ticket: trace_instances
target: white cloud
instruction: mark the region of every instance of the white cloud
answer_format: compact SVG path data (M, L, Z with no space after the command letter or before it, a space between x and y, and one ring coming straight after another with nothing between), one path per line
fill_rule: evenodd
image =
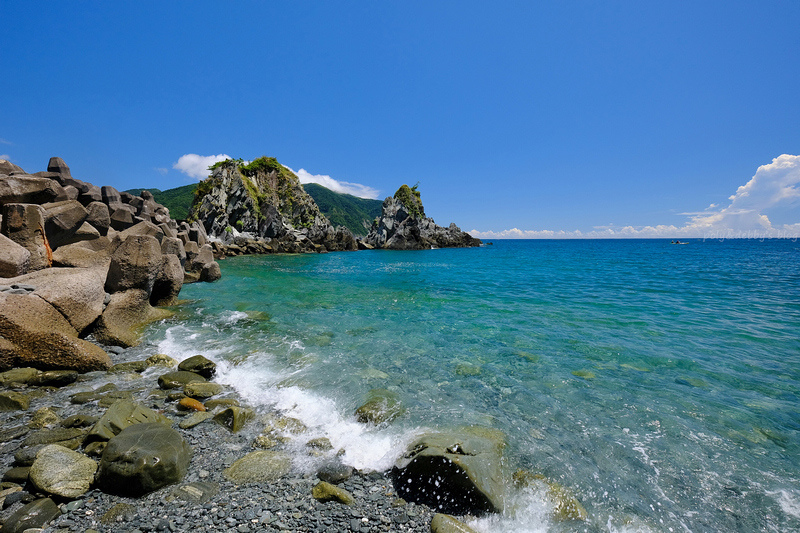
M3 138L0 138L0 144L11 145L15 144Z
M341 181L335 179L328 175L314 175L303 169L295 171L288 167L286 167L297 175L302 184L311 183L316 183L336 192L340 193L349 194L357 197L371 199L378 199L379 190L360 184Z
M230 158L230 156L223 154L207 156L203 156L195 154L185 154L174 164L172 168L176 169L185 174L196 179L201 180L205 179L209 174L208 167L219 161L223 161Z
M770 164L760 166L754 176L729 197L731 203L719 210L717 204L712 204L702 212L680 213L690 218L684 225L630 226L621 227L609 226L597 226L591 232L572 231L524 230L514 228L497 232L472 230L469 234L484 239L521 238L767 238L800 238L800 223L773 224L769 217L777 218L798 217L798 213L795 209L800 203L800 156L784 154L774 159Z
M168 173L168 169L163 167L155 167L154 170L163 176L164 176Z
M4 160L9 161L11 160L11 156L7 154L0 154L0 159Z

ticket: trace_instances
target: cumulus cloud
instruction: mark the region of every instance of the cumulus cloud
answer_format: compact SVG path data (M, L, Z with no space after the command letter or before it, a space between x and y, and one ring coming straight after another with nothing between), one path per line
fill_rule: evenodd
M9 161L11 160L11 156L7 154L0 154L0 159L4 160Z
M296 174L302 184L311 183L316 183L336 192L340 193L349 194L357 197L371 199L378 199L379 190L360 184L337 180L328 175L322 175L320 174L314 175L302 168L297 171L295 171L288 167L287 168Z
M194 154L185 154L179 158L177 162L173 164L173 168L191 177L201 180L205 179L209 174L208 167L219 161L223 161L227 159L231 159L229 155L224 154L205 156Z
M515 228L498 232L471 230L469 234L484 239L521 238L794 238L800 237L800 223L773 224L770 218L799 217L795 209L800 203L800 156L784 154L776 158L769 164L760 166L753 177L729 197L729 204L721 208L716 204L712 204L702 212L680 213L689 219L682 225L628 226L622 227L608 226L596 227L590 232L572 231L522 230Z

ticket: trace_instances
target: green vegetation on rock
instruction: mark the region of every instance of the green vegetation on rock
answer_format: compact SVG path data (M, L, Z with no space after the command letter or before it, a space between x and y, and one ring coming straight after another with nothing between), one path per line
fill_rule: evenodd
M139 196L143 190L148 190L153 196L155 201L169 209L171 217L177 220L185 220L188 216L191 204L199 184L191 184L162 191L156 188L148 189L131 189L124 192ZM212 188L209 186L207 192Z
M417 218L421 218L425 217L424 209L421 200L420 192L417 190L419 183L412 187L410 187L404 183L394 195L395 199L402 203L412 217Z

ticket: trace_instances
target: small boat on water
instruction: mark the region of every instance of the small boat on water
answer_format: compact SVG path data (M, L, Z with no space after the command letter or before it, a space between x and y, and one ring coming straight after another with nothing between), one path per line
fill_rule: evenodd
M686 241L682 241L678 240L676 241L671 241L671 244L675 244L682 245L688 244L688 242Z

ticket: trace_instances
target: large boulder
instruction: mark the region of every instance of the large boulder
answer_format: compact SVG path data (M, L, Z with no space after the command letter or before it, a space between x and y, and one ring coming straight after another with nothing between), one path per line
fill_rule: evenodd
M159 423L144 423L130 426L111 439L103 452L97 476L97 483L104 491L129 496L139 496L180 481L185 475L191 459L191 449L189 445L175 429Z
M70 499L75 499L86 493L93 482L98 466L96 462L82 454L59 445L53 444L45 446L39 450L29 472L29 479L35 487L44 493Z
M61 185L52 179L36 177L28 175L16 175L14 176L3 176L0 180L0 205L5 205L11 203L28 203L39 204L63 200L67 198L66 193Z
M165 236L161 243L161 250L163 255L171 254L177 256L182 267L184 266L187 256L183 242L176 237Z
M477 515L489 512L502 512L505 494L502 469L505 438L502 432L493 429L477 427L467 427L454 431L445 431L426 434L420 437L409 446L408 451L397 463L392 471L398 495L407 500L423 503L441 512L460 515L469 513Z
M30 270L38 270L49 267L52 261L52 252L45 235L45 211L41 206L32 204L14 203L4 205L0 232L30 252Z
M111 360L107 353L94 344L78 339L76 331L64 317L52 306L37 296L0 293L0 336L14 348L0 350L0 369L6 369L17 366L27 366L45 370L57 369L72 370L83 372L106 370L111 367Z
M51 157L48 163L47 171L57 173L66 178L71 178L71 172L68 166L65 162L61 157Z
M30 252L25 248L2 234L0 234L0 277L5 278L12 278L26 273L30 267Z
M23 174L26 172L20 167L14 164L9 161L4 159L0 159L0 175Z
M178 295L182 287L184 278L184 272L179 258L172 254L162 255L162 263L154 282L150 297L151 305L158 306L173 305L177 300Z
M98 230L99 233L104 236L107 235L111 223L110 212L108 206L100 201L91 201L86 207L88 215L86 221Z
M33 294L41 298L51 305L65 317L76 332L82 333L99 317L103 310L105 294L103 283L104 271L97 269L71 268L50 268L30 273L9 280L5 283L22 283L35 287Z
M167 310L155 308L150 305L148 292L141 289L131 289L114 293L93 331L95 338L103 344L127 347L139 345L142 328L152 322L167 318L173 314ZM146 238L155 240L151 236Z
M106 289L111 293L133 289L143 290L149 296L156 278L162 265L162 257L160 245L157 239L148 235L131 235L124 240L111 256L111 262L106 280Z
M45 204L42 206L45 211L45 229L49 245L54 249L63 244L67 244L82 225L88 216L87 210L76 200L67 200L67 201Z
M85 245L90 241L86 241L62 246L53 252L52 258L54 267L101 268L104 272L101 282L104 278L110 264L110 253L108 249L95 250L90 246ZM104 239L95 239L99 241Z

